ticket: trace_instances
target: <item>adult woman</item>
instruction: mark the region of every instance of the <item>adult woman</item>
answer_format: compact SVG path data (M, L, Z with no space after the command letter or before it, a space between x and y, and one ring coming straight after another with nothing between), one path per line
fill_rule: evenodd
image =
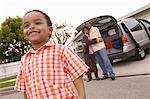
M93 43L89 41L88 38L89 34L89 30L87 28L83 28L83 31L84 35L82 39L83 45L84 46L83 50L85 62L89 67L90 69L87 74L88 75L88 79L87 82L91 81L92 79L92 74L91 76L92 72L94 72L96 80L100 80L99 76L98 75L98 70L96 64L95 56L93 50L92 52L92 48L90 44L91 43Z

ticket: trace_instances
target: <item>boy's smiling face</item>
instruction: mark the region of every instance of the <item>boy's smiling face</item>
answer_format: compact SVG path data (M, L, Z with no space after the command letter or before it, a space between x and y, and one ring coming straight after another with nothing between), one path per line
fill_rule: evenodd
M49 39L50 34L51 36L52 30L52 26L48 26L45 16L41 13L39 12L29 12L31 13L27 13L23 18L23 28L25 35L26 39L30 41L32 45L42 45L46 43Z

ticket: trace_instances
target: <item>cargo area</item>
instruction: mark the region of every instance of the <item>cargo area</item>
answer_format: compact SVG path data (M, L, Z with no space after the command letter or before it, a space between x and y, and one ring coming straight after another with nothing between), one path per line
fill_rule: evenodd
M119 28L117 24L117 21L114 17L110 16L100 16L102 17L98 17L94 22L94 20L92 21L91 19L91 24L99 29L100 32L106 46L107 51L109 55L122 52L123 48L123 45L122 38L123 40L121 30Z

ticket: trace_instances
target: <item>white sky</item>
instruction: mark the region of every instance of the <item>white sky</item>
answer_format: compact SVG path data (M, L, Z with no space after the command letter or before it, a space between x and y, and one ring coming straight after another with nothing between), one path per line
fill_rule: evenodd
M144 6L148 4L150 4L150 0L1 0L0 3L0 23L2 23L5 19L5 18L9 16L12 17L17 16L21 16L21 18L24 14L26 12L33 9L39 9L45 12L50 16L53 23L63 22L67 22L67 23L72 25L75 27L86 20L90 18L96 17L102 15L111 15L117 18L121 17Z

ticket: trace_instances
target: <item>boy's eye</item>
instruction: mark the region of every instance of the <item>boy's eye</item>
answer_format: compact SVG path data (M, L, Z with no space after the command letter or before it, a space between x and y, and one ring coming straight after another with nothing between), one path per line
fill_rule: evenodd
M37 23L37 25L42 23L40 22L35 22L36 25Z
M23 27L26 28L30 25L27 24L24 24Z

